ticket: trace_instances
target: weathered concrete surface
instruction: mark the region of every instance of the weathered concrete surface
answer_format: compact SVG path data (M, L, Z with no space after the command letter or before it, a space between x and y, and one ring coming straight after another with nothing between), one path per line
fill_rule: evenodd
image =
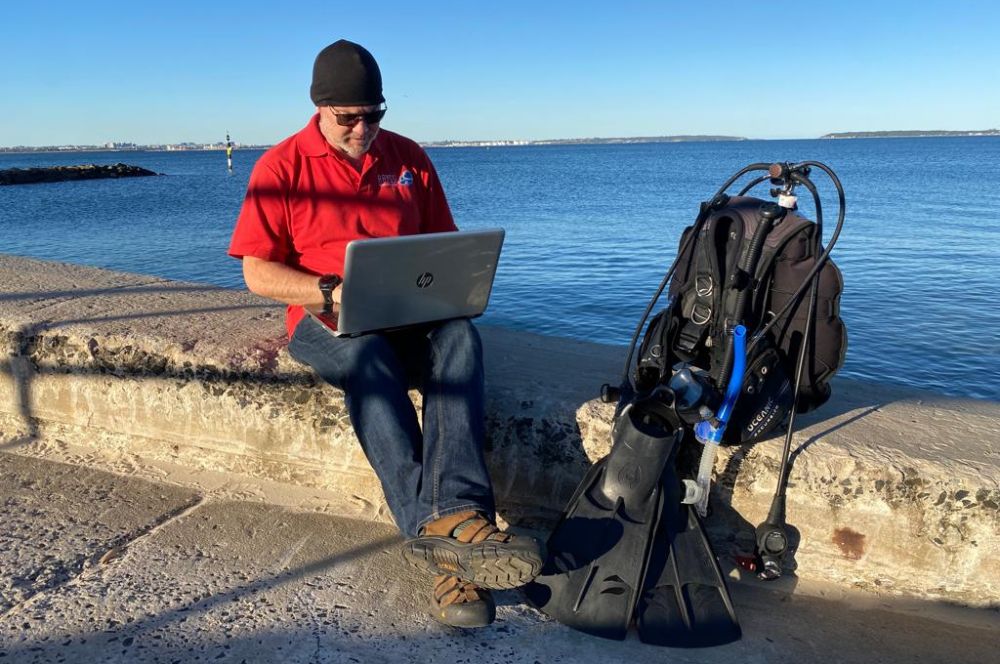
M759 582L738 583L733 596L744 627L744 639L734 645L699 651L661 649L641 644L633 634L624 642L606 641L571 631L525 605L519 592L498 593L499 621L489 628L465 632L438 626L425 613L429 582L404 564L397 551L398 537L391 526L313 513L296 512L253 501L234 502L224 493L191 494L176 487L0 453L4 495L14 496L0 508L0 587L15 587L29 567L18 550L28 542L46 542L53 556L32 562L34 584L0 609L0 661L22 663L89 662L282 662L286 664L337 662L457 662L504 663L709 662L738 664L827 661L879 663L984 663L994 661L1000 638L997 611L946 608L926 602L916 608L896 606L850 593L784 595ZM88 564L66 566L65 560L84 554ZM53 528L71 519L72 528Z
M3 454L0 458L0 496L3 504L0 537L4 573L0 581L0 614L4 614L36 593L58 587L113 556L125 544L152 530L162 521L189 508L199 500L198 494L190 490L164 485L152 492L148 483L79 467L45 462Z
M317 382L285 352L281 308L246 293L21 258L0 258L0 336L9 356L0 373L0 449L128 472L137 462L185 467L203 473L222 471L309 490L329 512L373 520L389 521L378 484L353 436L339 392ZM802 419L798 433L788 520L798 529L797 572L800 579L832 581L886 594L903 593L981 605L1000 604L1000 404L843 380L836 383L834 399L820 411ZM486 350L490 459L503 514L509 521L551 515L563 504L588 464L608 450L611 407L593 400L602 382L617 379L623 349L482 327ZM722 480L711 524L723 557L752 548L752 525L763 519L776 479L780 442L776 440L719 459ZM91 448L90 455L64 451L69 444Z
M875 591L915 593L925 596L1000 605L1000 413L996 402L944 398L937 395L840 380L834 388L838 395L829 408L799 419L805 427L794 436L798 452L791 476L789 521L798 528L801 543L796 558L802 574L809 575L808 569L825 568L825 579ZM725 496L744 519L755 525L763 521L774 489L782 440L772 440L753 449L744 457L739 451L725 463ZM732 518L716 520L715 526L722 529Z

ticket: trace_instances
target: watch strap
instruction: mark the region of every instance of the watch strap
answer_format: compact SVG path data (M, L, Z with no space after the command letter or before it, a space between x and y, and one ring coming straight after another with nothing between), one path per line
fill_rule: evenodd
M333 274L327 274L321 276L319 280L319 288L323 296L324 303L322 313L328 315L333 314L333 304L332 293L343 281L339 275Z

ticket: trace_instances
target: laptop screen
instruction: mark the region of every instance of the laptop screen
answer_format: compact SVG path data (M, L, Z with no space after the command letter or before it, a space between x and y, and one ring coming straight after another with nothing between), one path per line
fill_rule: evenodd
M481 315L487 306L504 237L504 229L475 230L356 240L347 246L337 334L343 336L456 318L469 318Z

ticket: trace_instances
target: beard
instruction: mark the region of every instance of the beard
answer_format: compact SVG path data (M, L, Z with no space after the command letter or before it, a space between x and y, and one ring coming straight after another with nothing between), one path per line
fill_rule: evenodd
M355 133L353 128L345 132L345 128L340 126L321 115L319 125L320 130L329 145L343 154L353 159L361 159L371 146L381 128L377 125L366 125L364 131L360 137Z
M367 131L360 140L352 135L335 142L334 146L352 158L361 158L370 148L378 132L378 128L375 128L370 131Z

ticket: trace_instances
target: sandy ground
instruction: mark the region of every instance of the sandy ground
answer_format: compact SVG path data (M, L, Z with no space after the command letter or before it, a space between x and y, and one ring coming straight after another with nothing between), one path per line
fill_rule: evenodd
M732 588L745 633L742 642L709 650L670 650L643 645L633 636L621 643L576 633L527 606L518 591L497 593L499 620L489 628L464 632L438 625L425 613L430 581L405 565L397 551L400 539L392 527L324 514L325 497L283 493L273 486L250 486L245 478L177 477L168 470L119 466L118 473L39 457L0 453L0 662L428 662L726 662L994 662L1000 645L1000 614L821 589L742 582Z

